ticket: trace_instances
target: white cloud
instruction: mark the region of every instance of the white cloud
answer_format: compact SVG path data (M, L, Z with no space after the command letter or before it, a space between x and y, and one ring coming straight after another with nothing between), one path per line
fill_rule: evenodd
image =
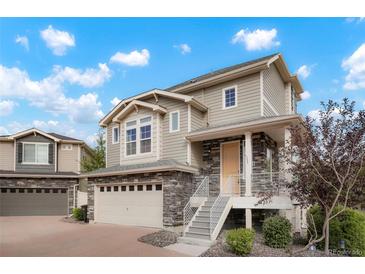
M188 44L184 43L182 44L173 46L178 49L180 50L178 51L182 52L180 53L184 55L190 53L191 53L191 48Z
M28 100L32 106L35 106L53 114L67 114L71 120L76 122L83 123L95 122L103 116L101 109L101 103L97 99L97 95L93 93L84 94L77 98L66 97L63 85L65 81L72 83L86 86L101 85L101 80L88 82L89 77L82 76L80 72L75 74L79 76L73 79L69 74L57 73L38 81L31 80L27 72L16 68L8 68L0 65L0 96L24 99Z
M0 116L6 116L11 114L14 108L17 104L13 101L9 100L2 100L4 101L0 101Z
M77 84L81 86L90 88L91 87L96 87L102 85L106 81L110 79L111 75L111 71L106 64L99 63L98 65L99 69L89 68L83 71L82 70L69 67L65 67L63 68L59 66L55 66L53 70L54 74L54 78L58 81L63 82L68 82L71 84Z
M150 55L149 51L146 49L142 49L140 52L136 50L133 51L129 53L126 53L118 52L111 57L110 60L111 63L117 63L124 64L130 66L144 66L148 65L149 61Z
M253 31L249 31L248 29L242 29L238 32L236 33L232 39L232 43L235 44L237 43L244 44L246 49L247 50L251 51L256 50L271 49L272 48L280 45L280 42L276 40L277 36L277 31L275 28L270 30L265 30L257 29Z
M304 92L300 94L302 95L300 95L302 100L305 100L310 98L311 96L311 95L309 91L304 91Z
M15 43L22 45L28 52L29 50L29 42L27 37L25 36L21 36L17 35L15 41Z
M56 29L54 29L50 24L47 29L42 30L40 33L41 37L46 43L47 47L51 49L54 55L56 55L60 56L65 55L68 48L70 47L74 47L75 45L75 39L73 35L65 31L61 31Z
M318 109L310 111L307 115L311 118L316 121L318 121L320 116L320 111L321 110Z
M351 90L356 90L365 88L365 43L363 43L353 54L342 62L342 67L347 73L345 80L344 89Z
M355 22L356 23L360 23L365 21L365 17L350 17L345 19L347 23L351 23Z
M311 73L311 67L310 67L306 65L302 65L297 71L297 73L301 78L306 79Z
M122 100L120 99L116 97L115 97L109 102L114 106L115 106Z

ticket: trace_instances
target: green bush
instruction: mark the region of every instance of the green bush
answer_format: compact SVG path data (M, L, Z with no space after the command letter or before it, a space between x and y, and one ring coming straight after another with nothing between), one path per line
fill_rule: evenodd
M263 227L263 235L265 244L271 247L278 248L283 248L287 247L292 240L292 236L291 232L292 226L289 220L283 217L279 216L274 216L264 220Z
M329 248L333 250L340 250L340 241L345 240L345 249L349 251L349 255L356 256L365 256L365 213L358 210L347 208L335 218L330 221L329 232L330 230L329 244ZM318 235L318 236L322 236L322 228L324 220L324 211L317 205L310 208L307 213L307 221L309 225L309 231L314 235L314 228L310 220L309 214L312 214ZM316 245L320 249L324 249L324 241L323 241ZM333 211L335 213L342 209L338 207Z
M76 219L80 221L83 221L84 219L84 211L80 208L74 208L72 212L72 216Z
M229 246L232 250L235 253L242 256L243 255L247 255L251 252L253 245L253 244L255 237L255 231L251 229L241 228L238 229L228 230L226 237L226 241Z

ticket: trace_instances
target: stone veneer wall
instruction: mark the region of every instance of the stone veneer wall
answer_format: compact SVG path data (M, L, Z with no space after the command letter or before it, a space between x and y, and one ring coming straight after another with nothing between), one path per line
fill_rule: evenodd
M194 177L196 184L199 184L205 176L210 176L210 195L218 195L220 191L220 144L226 142L237 140L241 140L240 145L240 158L241 160L240 171L243 172L243 162L242 164L243 148L242 144L245 138L244 136L239 136L224 138L203 141L203 151L202 155L203 159L203 167L200 171L200 174ZM279 163L278 158L278 151L276 142L271 137L261 131L252 135L253 168L253 173L261 172L265 172L266 166L266 148L272 148L274 152L273 155L273 171L277 171Z
M167 227L176 226L181 226L183 222L183 209L184 207L195 190L195 182L193 179L193 175L189 173L177 171L169 171L165 172L136 174L101 177L94 177L88 178L88 217L90 220L94 220L94 184L103 184L124 183L130 185L131 183L136 184L141 183L162 184L163 188L163 225Z
M0 177L0 187L26 188L68 188L68 210L69 214L72 214L73 203L74 197L74 190L73 186L78 183L78 179L74 178L32 178Z

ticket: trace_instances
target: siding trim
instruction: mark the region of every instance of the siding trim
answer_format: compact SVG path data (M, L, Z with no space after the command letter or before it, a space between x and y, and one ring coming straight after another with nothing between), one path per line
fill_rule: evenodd
M157 141L156 146L156 156L157 160L160 160L160 153L161 155L160 147L160 137L161 133L160 124L160 113L157 113L156 118L156 143Z
M272 110L276 115L279 115L279 113L276 109L269 101L264 95L263 98L265 102Z
M191 106L192 105L188 104L188 132L191 132Z
M13 160L14 164L13 170L15 171L16 169L16 165L17 159L16 155L17 157L16 148L17 148L16 145L17 147L16 139L14 139L14 148L13 146L14 152L14 162Z
M192 162L192 158L191 155L192 157L191 148L191 142L189 140L185 140L187 141L187 162L189 166L190 166Z
M54 151L55 165L55 172L57 172L58 158L58 145L56 141L55 143L54 149L55 153Z
M108 128L106 128L105 135L105 164L107 168L108 166Z
M264 116L264 90L263 75L263 71L260 71L260 102L261 112L261 116Z
M81 148L80 147L82 146L78 145L78 173L82 172L81 171Z

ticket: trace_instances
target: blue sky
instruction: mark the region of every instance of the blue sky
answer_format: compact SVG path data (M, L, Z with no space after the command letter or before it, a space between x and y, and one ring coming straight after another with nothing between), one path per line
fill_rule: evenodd
M98 120L114 106L111 102L154 88L165 88L216 69L278 52L282 53L292 73L299 72L301 81L306 93L305 99L298 104L299 112L305 115L320 108L320 100L348 98L356 101L358 108L365 108L365 18L177 18L0 18L0 134L5 134L35 126L47 131L55 131L91 142L98 127Z

